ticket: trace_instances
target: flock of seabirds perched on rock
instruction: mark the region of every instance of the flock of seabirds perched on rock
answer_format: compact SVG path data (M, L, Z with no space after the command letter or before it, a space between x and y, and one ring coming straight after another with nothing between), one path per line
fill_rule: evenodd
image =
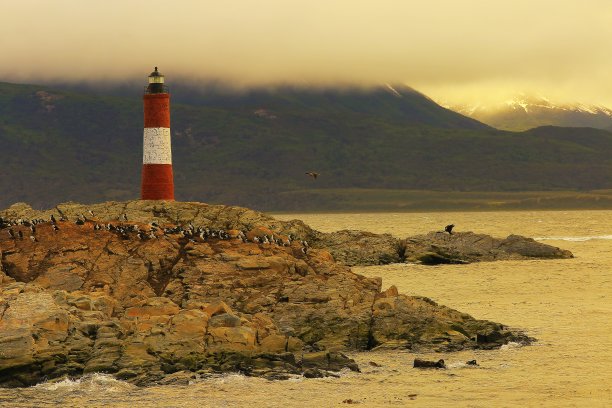
M161 226L156 222L149 223L146 229L137 224L130 224L125 213L120 216L117 223L104 223L96 221L94 212L90 210L88 212L91 218L87 218L84 214L80 214L73 223L79 226L92 225L94 231L104 230L115 233L123 239L129 239L131 234L135 234L139 240L157 239L161 236L175 236L179 239L183 239L193 242L205 242L209 240L219 240L238 239L245 243L250 242L265 245L290 246L294 243L299 243L302 254L307 254L310 246L306 240L299 239L291 234L284 236L269 234L254 235L242 230L230 229L226 230L220 229L211 229L207 227L197 226L190 223L186 226ZM44 225L50 225L54 232L60 231L59 223L71 221L65 215L61 214L58 219L52 214L49 221L42 219L21 219L11 220L0 217L0 229L8 229L9 239L18 240L25 239L24 229L32 242L37 242L37 226ZM443 229L452 236L454 224L449 224Z
M302 254L307 254L309 247L308 241L299 239L290 234L283 236L268 234L254 235L242 230L230 229L226 230L220 229L211 229L207 227L197 226L190 223L186 226L161 227L157 222L150 222L146 230L137 224L129 224L127 214L122 214L119 218L118 223L104 223L96 222L94 212L90 210L88 212L91 218L87 218L84 214L80 214L73 223L79 226L92 225L94 231L105 230L118 234L123 239L129 239L132 233L140 240L156 239L161 236L175 236L179 239L183 239L193 242L204 242L210 240L217 240L240 239L243 243L250 242L265 245L290 246L294 243L299 243ZM0 217L0 229L8 229L8 236L14 240L23 240L25 236L24 229L29 235L29 239L33 242L37 242L37 226L50 225L54 232L60 231L60 222L71 222L63 213L58 219L52 214L49 221L42 219L21 219L11 220Z

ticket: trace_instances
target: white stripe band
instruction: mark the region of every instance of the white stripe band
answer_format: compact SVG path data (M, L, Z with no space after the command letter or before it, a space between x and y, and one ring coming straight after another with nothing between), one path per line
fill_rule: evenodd
M170 129L163 127L157 127L155 128L144 128L143 153L143 164L172 164L171 144Z

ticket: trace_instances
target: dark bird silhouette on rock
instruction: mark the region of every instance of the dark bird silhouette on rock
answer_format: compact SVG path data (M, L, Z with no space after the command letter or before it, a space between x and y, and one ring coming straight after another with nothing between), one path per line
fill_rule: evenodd
M306 172L305 174L313 178L313 181L315 178L316 180L319 175L319 173L315 172Z
M444 231L450 233L448 234L452 235L452 231L454 227L454 224L450 224L445 227Z

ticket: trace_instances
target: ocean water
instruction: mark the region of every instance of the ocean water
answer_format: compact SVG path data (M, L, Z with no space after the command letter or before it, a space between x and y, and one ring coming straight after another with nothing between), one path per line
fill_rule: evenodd
M296 378L286 381L271 381L232 374L196 381L189 385L139 388L104 375L95 375L22 389L0 389L0 407L135 407L279 407L394 406L455 407L612 407L612 211L556 211L552 212L509 212L338 214L285 214L277 216L283 219L300 218L319 230L360 229L381 233L387 232L399 237L439 230L453 222L457 231L475 231L503 237L513 233L528 236L573 251L575 259L542 261L514 261L429 267L406 264L354 268L355 272L370 276L382 276L384 288L395 284L402 293L427 296L438 302L480 318L492 320L522 329L539 340L534 345L525 347L509 344L500 350L418 355L405 351L374 351L350 354L361 364L362 373L343 372L339 378L311 379ZM423 371L411 368L414 357L445 360L450 367L446 370ZM478 367L466 366L465 361L477 359Z

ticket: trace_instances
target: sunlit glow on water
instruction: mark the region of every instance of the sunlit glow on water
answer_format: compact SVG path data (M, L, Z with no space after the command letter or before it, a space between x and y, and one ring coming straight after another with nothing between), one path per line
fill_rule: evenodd
M612 211L565 211L561 212L517 212L477 213L282 215L282 219L301 218L319 230L361 229L403 237L440 229L453 222L457 230L487 233L501 237L517 234L545 239L546 243L571 250L575 259L544 261L514 261L429 267L404 264L354 268L355 272L370 276L382 276L384 288L394 284L403 293L427 296L439 303L464 311L478 318L493 320L524 329L539 340L535 345L526 347L510 344L499 350L417 355L421 358L436 359L443 358L448 366L447 370L418 370L411 367L416 355L406 350L357 353L352 355L360 364L363 373L345 372L338 378L271 381L234 374L196 381L187 386L165 386L138 388L106 376L91 377L22 389L0 390L0 407L88 406L155 407L318 407L349 406L344 401L349 399L364 406L487 407L505 406L518 407L530 406L559 407L571 406L608 407L612 405L612 255ZM467 366L465 361L476 359L479 366Z

